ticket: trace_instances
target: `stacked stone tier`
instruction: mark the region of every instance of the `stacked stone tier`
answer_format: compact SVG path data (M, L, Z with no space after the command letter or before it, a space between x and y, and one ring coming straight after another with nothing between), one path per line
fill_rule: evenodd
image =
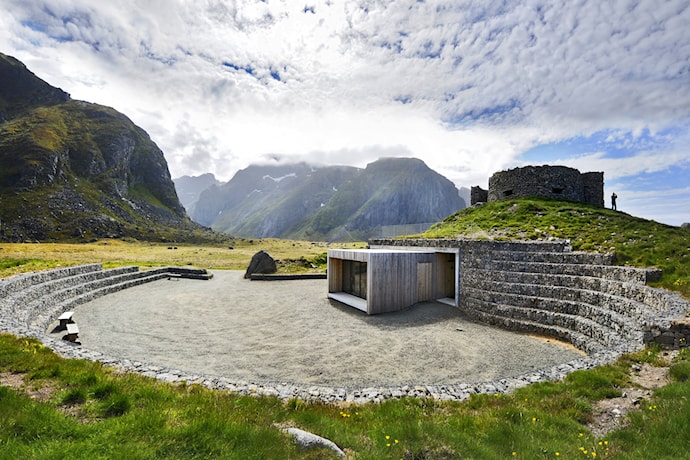
M60 314L77 306L102 296L148 282L170 277L188 276L192 277L207 276L203 270L166 267L142 271L137 267L121 267L104 270L99 263L21 275L0 281L0 323L2 330L24 336L33 336L44 340L49 338L46 334L46 329Z
M519 249L501 250L499 245L496 250L483 251L463 259L461 274L461 308L470 317L511 330L542 334L565 340L591 354L607 349L626 351L638 349L643 345L645 327L658 321L660 316L667 312L677 315L667 292L647 286L647 282L660 279L660 270L613 266L614 255L577 252L545 252ZM524 246L536 250L536 246Z

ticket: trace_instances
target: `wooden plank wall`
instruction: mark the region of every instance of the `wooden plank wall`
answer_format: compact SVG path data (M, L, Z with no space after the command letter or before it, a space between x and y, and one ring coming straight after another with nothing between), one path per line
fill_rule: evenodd
M431 300L434 298L434 271L433 262L417 262L417 301L420 302Z
M457 286L455 273L456 271L456 253L440 253L436 253L436 258L434 287L435 287L434 299L444 298L445 297L455 298L456 286Z
M329 255L327 271L328 283L328 292L330 293L341 292L343 288L343 266L342 259L334 258Z
M398 252L391 253L383 252L381 253L371 253L369 268L368 301L368 314L375 314L401 310L418 302L418 292L417 263L434 263L434 254L417 252L402 253Z

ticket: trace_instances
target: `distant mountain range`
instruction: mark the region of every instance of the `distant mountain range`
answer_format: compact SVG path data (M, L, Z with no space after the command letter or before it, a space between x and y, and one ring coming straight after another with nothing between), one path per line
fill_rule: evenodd
M315 166L304 163L266 166L254 165L240 171L227 183L218 184L213 176L183 177L174 180L179 196L187 198L184 202L192 219L201 224L223 232L242 237L271 237L314 240L363 240L380 235L383 227L436 222L465 207L466 203L452 182L432 170L423 161L412 158L384 158L367 165L364 169L345 166Z
M221 183L209 174L193 178L185 177L172 181L164 155L144 130L134 124L124 115L109 107L71 99L68 94L38 78L16 59L0 53L0 241L82 241L107 237L167 241L217 241L226 237L210 231L207 227L241 237L274 237L316 240L363 240L379 234L385 226L436 222L466 206L453 184L415 158L384 158L367 165L365 169L343 166L316 166L303 163L277 166L252 166L240 171L228 183Z
M0 53L0 240L11 241L81 240L105 237L132 237L149 240L188 239L192 233L209 233L191 221L179 201L162 152L142 129L132 123L127 117L111 108L71 99L68 94L38 78L16 59Z
M179 200L190 216L194 211L196 204L200 197L201 193L213 186L217 186L222 185L222 182L218 181L213 174L208 173L198 176L183 176L173 180Z

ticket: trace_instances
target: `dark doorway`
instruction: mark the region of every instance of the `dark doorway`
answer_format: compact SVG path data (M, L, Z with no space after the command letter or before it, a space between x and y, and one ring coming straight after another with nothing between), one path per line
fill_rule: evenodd
M367 299L367 263L363 262L348 260L343 260L343 292L350 294L363 299Z

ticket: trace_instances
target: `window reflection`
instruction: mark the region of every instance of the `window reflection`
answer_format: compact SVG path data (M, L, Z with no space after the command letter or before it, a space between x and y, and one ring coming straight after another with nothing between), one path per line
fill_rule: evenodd
M347 293L361 298L366 299L367 289L367 263L363 262L348 260L343 260L343 291Z

